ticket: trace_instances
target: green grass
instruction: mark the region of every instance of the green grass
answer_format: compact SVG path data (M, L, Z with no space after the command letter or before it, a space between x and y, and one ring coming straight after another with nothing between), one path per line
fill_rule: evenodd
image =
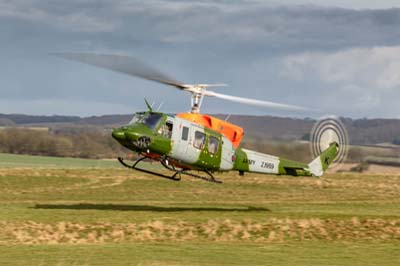
M0 167L3 168L109 168L120 167L120 165L117 161L97 160L89 159L67 158L56 157L40 156L21 155L9 154L0 153Z
M0 168L0 265L123 265L366 265L397 265L400 258L400 176L386 175L330 174L321 179L247 174L243 177L233 172L217 176L225 183L220 185L184 177L181 182L175 182L113 166L109 169L106 165L94 166L92 160L67 159L39 157L0 155L6 159L2 162L17 165Z
M252 245L234 244L236 245L201 243L143 243L121 244L91 245L76 245L18 246L0 247L0 253L8 256L0 256L0 265L141 265L145 266L178 265L209 265L213 266L226 265L271 265L275 266L284 265L312 266L355 265L365 266L388 265L397 265L400 260L399 248L394 243L374 244L349 244L314 242L316 243L257 245Z

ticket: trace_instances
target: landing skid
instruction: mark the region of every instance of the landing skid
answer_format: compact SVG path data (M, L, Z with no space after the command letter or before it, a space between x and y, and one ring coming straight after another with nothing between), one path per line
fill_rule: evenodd
M131 165L125 163L123 158L122 157L118 157L118 161L124 166L128 168L136 170L142 172L155 175L164 178L169 179L175 181L180 181L181 179L181 175L185 175L211 182L220 184L222 181L215 179L215 177L209 171L205 170L202 171L208 175L209 176L202 176L194 174L189 172L191 170L183 169L177 169L173 166L169 165L167 160L165 159L161 159L160 162L165 168L173 172L174 172L171 176L165 175L161 173L154 172L149 170L137 167L138 164L142 161L148 157L142 157L138 159Z

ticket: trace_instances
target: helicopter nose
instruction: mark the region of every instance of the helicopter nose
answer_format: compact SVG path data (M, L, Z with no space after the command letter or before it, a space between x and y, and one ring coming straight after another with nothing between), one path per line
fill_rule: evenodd
M135 141L143 135L138 132L134 131L127 131L125 134L126 138L131 141Z
M120 129L116 129L112 131L112 137L117 140L120 141L122 141L126 139L125 132L125 131Z

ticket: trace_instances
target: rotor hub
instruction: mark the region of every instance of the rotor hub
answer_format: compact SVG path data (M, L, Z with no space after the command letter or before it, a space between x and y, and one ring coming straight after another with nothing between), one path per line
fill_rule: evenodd
M213 85L203 84L196 84L194 85L184 85L186 88L184 90L191 93L191 113L200 113L200 109L203 101L204 96L208 94L207 93L206 87L210 86L214 86ZM222 85L220 84L215 84L218 85Z

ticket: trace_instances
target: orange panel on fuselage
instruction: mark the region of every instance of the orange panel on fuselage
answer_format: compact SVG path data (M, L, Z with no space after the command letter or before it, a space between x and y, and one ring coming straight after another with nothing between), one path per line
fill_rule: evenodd
M238 126L219 119L212 116L200 114L190 113L178 113L177 116L186 120L188 120L196 123L211 129L220 133L227 137L232 143L236 149L238 147L242 139L243 135L243 129Z

